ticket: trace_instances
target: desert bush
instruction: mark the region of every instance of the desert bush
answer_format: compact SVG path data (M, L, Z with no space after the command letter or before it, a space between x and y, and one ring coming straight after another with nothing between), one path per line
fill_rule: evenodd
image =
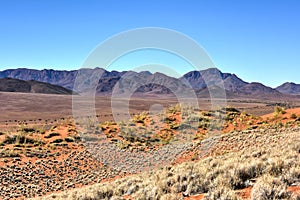
M280 158L273 158L269 160L271 161L270 162L266 170L267 170L269 174L275 176L279 176L283 171L285 167L285 165L284 161Z
M18 145L23 144L36 144L40 145L44 143L40 140L35 139L28 137L23 133L19 133L21 132L18 133L13 135L6 135L4 140L3 143L4 144L14 144Z
M6 150L1 150L0 153L0 157L4 158L11 157L20 157L20 154L14 150L12 149L4 149Z
M297 119L297 115L294 113L293 112L290 116L291 119Z
M237 109L233 107L229 107L231 106L223 108L220 110L232 113L239 113L241 112Z
M112 187L108 186L104 186L99 189L101 190L98 190L96 194L98 195L96 197L99 199L110 199L113 195L113 191L114 189Z
M231 171L230 181L232 189L241 189L246 187L247 181L251 180L251 179L255 178L262 173L262 163L258 161L256 161L256 162L244 164L238 166L233 168Z
M46 138L48 138L46 139L51 138L56 136L60 136L60 134L56 132L51 132L44 137Z
M269 175L265 175L257 181L254 186L251 193L251 200L261 200L280 199L290 199L291 197L291 193L287 191L287 185L279 179L277 178L275 178Z
M68 133L78 133L76 129L72 127L68 127ZM96 129L100 129L100 127L96 127Z
M228 187L224 186L225 187L218 187L214 189L209 191L207 195L205 195L204 199L207 200L216 200L214 199L223 200L236 200L240 199L238 197L233 190Z
M201 115L205 117L209 117L213 116L213 112L211 111L204 111L200 113L202 114Z
M204 129L205 130L209 128L211 124L209 123L211 122L202 121L198 123L198 128Z
M223 125L222 120L218 119L213 119L215 120L212 120L209 127L207 128L211 131L220 131L222 129Z
M67 137L64 139L65 141L70 143L75 142L75 139L72 137Z
M50 143L62 143L64 140L60 138L58 138L54 140Z
M171 106L167 109L167 113L175 114L176 113L181 111L182 107L182 105L181 104L177 104L173 106Z
M36 131L36 132L41 134L45 134L46 131L42 128L38 128Z
M227 114L224 119L227 121L231 121L234 120L237 115L237 113L233 112L231 112Z
M57 127L57 125L55 125L51 127L50 130L50 131L54 131Z
M22 130L21 131L28 133L31 132L35 132L37 131L33 128L28 127L24 127L20 129Z
M290 185L300 180L300 166L292 166L287 172L281 175L281 180L285 183L289 185Z
M180 128L181 126L181 124L179 123L173 123L171 124L170 125L170 129L171 129L175 130Z
M15 144L16 142L16 136L12 135L5 135L5 137L2 143L5 144Z
M186 120L189 122L198 122L204 120L202 119L207 119L205 118L201 118L200 115L196 114L190 114L187 118Z
M125 141L119 141L118 140L117 145L120 149L125 149L129 148L130 145L131 144Z
M132 120L137 123L145 123L146 117L147 119L148 113L147 112L143 112L139 114L133 116Z
M287 113L286 112L284 108L279 106L276 106L274 109L274 115L283 114Z

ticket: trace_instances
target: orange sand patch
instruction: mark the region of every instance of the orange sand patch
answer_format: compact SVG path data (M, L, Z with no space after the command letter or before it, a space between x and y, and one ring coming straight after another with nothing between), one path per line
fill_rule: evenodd
M281 118L285 118L290 119L291 114L296 114L298 117L300 114L300 108L292 108L294 109L290 109L284 110L287 112L284 114L280 115ZM261 117L265 120L274 118L274 113L269 113L271 114L264 115Z
M298 186L292 186L288 188L288 191L290 191L295 195L300 195L300 185Z
M249 188L240 189L242 190L237 191L238 196L242 199L245 200L250 200L251 196L251 193L252 187L247 187Z
M184 162L188 162L192 160L193 160L194 154L194 152L187 152L189 153L185 153L181 156L180 156L177 158L176 159L172 164L179 164Z

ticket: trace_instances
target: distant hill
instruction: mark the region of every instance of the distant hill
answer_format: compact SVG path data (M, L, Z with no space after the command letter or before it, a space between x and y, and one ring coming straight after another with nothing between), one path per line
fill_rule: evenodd
M277 95L282 96L282 94L276 90L270 87L264 85L260 83L255 82L247 84L242 87L238 89L239 92L243 94L254 95Z
M171 77L161 73L151 73L147 71L140 72L128 71L108 71L102 68L74 70L70 71L58 70L35 70L22 68L20 69L12 69L0 71L0 78L5 78L9 77L27 81L32 80L58 85L80 93L96 93L98 95L109 95L113 94L124 95L132 93L143 95L147 94L152 95L181 95L185 96L195 91L197 96L202 97L210 97L212 92L218 94L215 96L224 96L221 91L225 87L226 98L279 98L297 98L297 95L300 95L300 86L293 83L286 83L275 89L264 85L260 83L249 83L244 81L234 74L222 72L216 68L212 68L199 71L191 71L178 78Z
M284 94L293 95L300 95L300 84L296 84L291 82L287 82L277 87L276 90Z
M239 78L234 74L227 73L223 73L219 70L215 68L211 68L206 70L198 71L192 71L187 73L180 78L180 80L185 80L195 89L203 89L207 87L208 86L224 84L225 89L229 91L234 92L238 91L238 88L242 87L248 84L248 83L244 81Z
M11 69L0 72L0 78L6 78L8 77L27 81L29 80L33 80L48 83L62 86L69 89L72 89L74 81L77 75L77 70L69 71L51 70L53 69L47 70L49 69L40 70L28 69L24 68L21 68L17 69Z
M254 83L256 82L250 83L246 82L241 79L234 74L227 73L223 73L219 70L215 68L212 68L201 71L195 71L189 72L179 79L185 80L195 89L199 89L200 93L204 96L208 96L209 91L213 91L206 88L213 86L223 86L225 89L227 98L250 97L257 98L275 98L279 97L281 98L285 96L278 91L270 87L264 85L260 83ZM220 89L216 90L214 88L213 92L220 95Z
M114 89L114 93L131 93L134 91L139 94L160 95L187 95L194 90L190 87L177 78L170 77L162 73L157 72L153 74L144 72L136 73L138 72L128 72L122 76L117 83Z
M64 94L68 95L73 94L73 91L65 88L64 87L41 82L32 80L28 81L10 78L3 78L1 79L0 80L0 91L5 92L14 92L33 93L53 94Z

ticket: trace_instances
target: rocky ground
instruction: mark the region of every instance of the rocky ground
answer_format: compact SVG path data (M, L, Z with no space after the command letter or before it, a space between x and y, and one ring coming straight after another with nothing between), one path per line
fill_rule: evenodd
M54 155L53 157L44 159L43 158L34 160L30 159L24 160L20 158L7 159L0 169L1 178L0 179L1 184L0 189L0 194L3 199L25 198L45 195L52 192L59 191L99 182L107 177L108 175L105 170L99 169L96 163L86 151L73 150L69 152L63 151L61 153L66 155L65 159L59 158L60 153Z
M20 199L45 195L54 192L96 183L113 176L113 172L109 171L87 151L82 143L75 140L76 136L73 125L64 125L60 126L56 126L44 132L37 129L23 129L11 134L1 133L0 162L0 199Z

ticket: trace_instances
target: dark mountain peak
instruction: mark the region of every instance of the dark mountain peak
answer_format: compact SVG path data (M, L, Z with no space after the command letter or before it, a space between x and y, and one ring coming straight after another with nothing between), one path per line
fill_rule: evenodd
M225 88L225 89L231 91L235 92L236 91L247 83L242 80L239 78L234 74L226 73L222 73L219 69L215 68L211 68L200 71L193 71L189 72L179 79L186 82L190 85L195 89L202 89L212 85L218 85L220 88L223 84Z
M9 92L15 92L30 93L34 93L53 94L73 94L73 91L65 88L61 86L54 85L33 80L27 81L11 78L7 77L9 78L4 78L0 79L0 91Z
M293 82L286 82L281 85L282 86L296 86L297 84Z
M188 78L192 78L190 77L195 78L199 78L201 75L200 71L198 71L194 70L196 71L191 71L185 74L183 77Z
M139 73L145 76L151 76L153 74L151 72L147 71L143 71L139 72Z
M257 82L252 82L250 83L248 84L250 85L257 86L261 87L262 86L266 86L261 83Z
M215 74L219 74L222 73L219 69L215 68L207 68L209 69L200 70L201 73Z
M295 95L300 95L300 84L298 84L291 82L287 82L285 83L284 83L276 88L275 89L280 92L284 94Z
M185 74L183 77L188 78L199 78L203 75L212 74L219 74L217 75L221 74L221 71L216 68L209 68L207 69L201 70L197 70L191 71Z
M41 71L48 71L52 72L56 70L50 69L44 69Z
M150 76L148 76L148 83L150 80L150 82L152 81L163 84L170 85L174 83L179 84L179 81L181 84L181 81L173 77L171 77L167 75L160 72L156 72Z
M280 93L276 90L270 87L266 86L261 83L257 82L252 82L250 83L245 85L238 90L240 92L243 94L254 95L258 96L259 95L280 95Z
M165 74L160 72L156 72L152 75L164 75L165 77Z
M161 77L166 77L167 75L160 72L154 72L156 73L152 74L152 76ZM168 77L169 77L169 76L168 75Z
M231 77L237 78L241 80L235 73L233 73L229 75L231 75ZM230 73L225 73L228 74Z

